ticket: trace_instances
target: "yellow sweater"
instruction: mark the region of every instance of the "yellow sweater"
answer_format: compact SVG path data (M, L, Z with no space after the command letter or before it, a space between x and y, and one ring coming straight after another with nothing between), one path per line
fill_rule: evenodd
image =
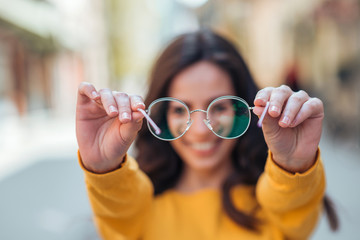
M237 207L247 212L252 211L258 202L260 206L255 215L262 221L259 232L253 232L239 226L228 217L222 209L220 191L213 189L206 189L190 194L185 194L169 190L158 196L153 197L153 187L149 179L139 168L135 160L129 156L121 168L107 174L95 174L86 170L81 163L81 158L79 153L79 161L85 173L85 178L90 201L92 206L97 227L103 239L115 240L120 239L164 240L198 240L267 239L307 239L315 227L322 208L322 202L325 186L325 176L322 163L318 154L316 162L307 172L300 174L291 174L278 167L269 156L264 171L256 186L240 186L234 189L231 193Z

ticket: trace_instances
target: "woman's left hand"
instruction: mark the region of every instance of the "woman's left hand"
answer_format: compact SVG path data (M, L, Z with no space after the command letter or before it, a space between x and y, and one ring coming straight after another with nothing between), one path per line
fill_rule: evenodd
M293 92L288 86L283 85L277 88L269 87L263 89L259 91L254 101L255 106L254 113L260 116L262 113L267 102L269 101L269 107L263 122L262 128L266 142L273 155L273 160L282 168L290 172L305 172L315 163L317 151L321 136L322 128L322 123L324 116L323 102L317 98L312 98L304 91Z

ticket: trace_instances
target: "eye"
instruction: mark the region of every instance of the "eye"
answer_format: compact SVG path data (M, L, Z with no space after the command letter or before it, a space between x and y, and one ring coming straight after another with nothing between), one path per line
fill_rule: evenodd
M212 107L213 111L218 112L222 112L226 110L227 108L227 106L225 106L222 104L218 104Z
M169 114L173 115L182 116L187 114L187 113L186 109L182 106L171 106L169 109Z
M174 108L173 112L180 115L185 113L185 109L181 107L177 107L175 108Z
M213 105L210 110L211 114L221 114L229 110L230 107L231 109L231 105L230 105L226 103L219 103L214 105Z

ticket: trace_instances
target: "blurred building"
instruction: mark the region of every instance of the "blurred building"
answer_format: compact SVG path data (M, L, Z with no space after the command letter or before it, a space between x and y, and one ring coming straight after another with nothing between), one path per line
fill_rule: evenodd
M327 125L336 138L350 142L351 140L354 146L360 147L360 129L359 125L360 119L360 1L356 0L327 0L316 6L307 17L298 21L295 30L295 56L300 66L301 70L299 78L304 86L316 92L318 96L324 100L326 113Z
M36 0L14 0L10 1L0 0L0 137L0 152L2 160L0 164L0 177L12 173L11 169L16 169L41 155L53 153L55 155L66 153L65 146L76 146L74 126L76 95L78 84L82 81L92 82L99 86L106 86L108 81L107 43L104 25L103 1L97 0L86 1ZM69 151L77 151L73 149Z
M90 4L93 9L86 8L81 11L82 6L76 6L75 1L73 5L78 8L74 10L61 1L12 0L14 1L0 1L0 87L1 105L10 104L15 106L16 114L23 116L37 110L48 110L64 112L68 113L74 109L75 90L79 82L87 79L91 81L97 78L106 81L106 73L104 69L106 65L106 56L101 56L101 51L106 53L106 49L101 28L97 29L103 13L95 7L97 1L91 1L95 4ZM4 106L0 111L4 114ZM94 35L97 30L100 34ZM97 68L91 68L96 64Z

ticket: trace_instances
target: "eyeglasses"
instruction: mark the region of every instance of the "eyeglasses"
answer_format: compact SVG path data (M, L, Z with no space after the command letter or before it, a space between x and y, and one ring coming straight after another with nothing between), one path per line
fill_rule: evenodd
M250 124L251 118L250 110L254 108L249 106L245 100L236 96L222 96L212 101L206 110L198 109L190 111L187 105L182 101L178 99L169 97L161 98L156 100L151 103L146 111L138 109L147 119L147 124L148 128L153 135L160 140L169 141L175 140L183 136L189 129L192 123L191 114L195 112L201 112L206 113L206 118L203 120L206 126L217 136L224 139L233 139L242 136L247 130ZM260 127L263 120L269 104L267 103L262 115L259 120L258 124Z

